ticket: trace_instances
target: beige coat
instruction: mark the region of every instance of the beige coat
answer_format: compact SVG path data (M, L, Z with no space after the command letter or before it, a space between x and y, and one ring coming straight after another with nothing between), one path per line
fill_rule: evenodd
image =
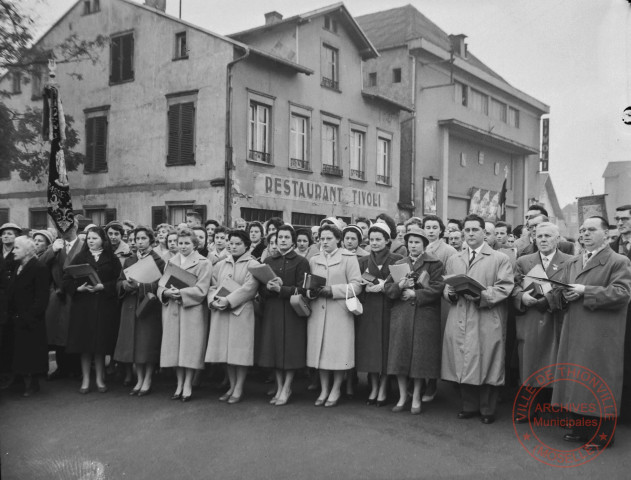
M356 255L349 252L342 248L338 249L328 260L323 253L316 255L310 259L310 270L314 274L327 278L327 286L331 286L333 297L329 298L319 297L311 303L312 313L308 320L307 333L307 366L320 369L331 370L346 370L354 367L355 354L354 349L355 338L354 333L354 317L345 306L346 286L351 285L358 296L361 291L361 273Z
M197 369L204 369L204 356L208 331L208 311L206 303L206 298L210 284L212 269L211 262L195 251L184 260L180 253L176 255L168 261L197 276L197 281L194 286L180 289L181 301L163 298L165 287L158 287L157 296L163 302L162 313L163 332L161 349L160 362L160 367L181 367Z
M504 366L507 308L507 300L514 287L513 269L507 256L492 249L486 242L481 251L469 268L469 248L449 258L445 271L446 274L466 274L488 288L482 292L479 306L459 296L456 303L451 305L444 334L441 372L444 380L473 385L502 385L504 381Z
M215 309L211 310L211 323L205 359L207 363L226 363L234 365L247 366L253 365L254 355L255 321L253 301L260 283L248 272L248 267L260 264L247 252L235 262L231 255L215 265L207 301L214 298L214 294L221 286L223 279L230 278L241 286L226 297L230 304L230 310L219 311Z

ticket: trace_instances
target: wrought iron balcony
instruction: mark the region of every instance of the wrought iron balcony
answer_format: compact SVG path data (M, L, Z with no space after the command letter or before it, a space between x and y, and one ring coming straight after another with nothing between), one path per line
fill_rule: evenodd
M357 170L351 169L350 172L350 177L356 179L365 180L365 172L361 170Z
M290 167L293 168L301 169L306 170L310 170L310 163L308 160L304 160L292 158L290 160Z
M322 174L336 176L342 177L343 175L343 171L342 169L338 167L333 165L323 164L322 167Z
M269 153L252 150L249 150L248 158L251 160L256 161L267 163L271 163L271 154Z
M330 79L326 77L322 77L321 84L321 86L332 89L339 90L339 82L336 80Z
M378 175L377 176L377 182L385 184L390 185L390 176Z

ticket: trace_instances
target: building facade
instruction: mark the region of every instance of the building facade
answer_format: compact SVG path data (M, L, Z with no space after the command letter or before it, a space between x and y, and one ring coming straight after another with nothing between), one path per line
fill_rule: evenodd
M403 7L358 17L357 21L380 52L380 58L367 60L364 70L364 83L367 89L384 94L414 108L414 113L402 115L402 146L399 205L402 215L422 215L433 212L445 218L462 218L472 210L491 218L497 214L497 205L504 180L507 185L507 221L514 225L523 223L524 206L538 193L536 177L539 167L540 117L550 111L546 105L513 87L500 76L468 51L464 35L449 35L409 4Z

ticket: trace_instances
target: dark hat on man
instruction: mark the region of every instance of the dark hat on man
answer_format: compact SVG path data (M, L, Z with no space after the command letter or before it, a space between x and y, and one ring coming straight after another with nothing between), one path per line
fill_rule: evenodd
M6 230L10 229L14 230L16 235L20 235L22 234L22 230L17 224L13 223L4 223L0 228L0 235Z
M408 238L411 236L415 236L421 238L426 248L430 244L429 240L426 235L424 230L419 226L415 224L411 224L409 227L409 231L404 235L404 239L407 245Z

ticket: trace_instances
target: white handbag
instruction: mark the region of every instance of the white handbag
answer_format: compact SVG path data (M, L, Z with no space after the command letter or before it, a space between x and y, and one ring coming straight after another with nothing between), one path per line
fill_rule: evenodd
M354 288L351 284L346 284L346 306L349 311L354 315L361 315L363 312L363 307L361 303L358 299L355 293ZM353 296L349 298L349 285L353 293Z

